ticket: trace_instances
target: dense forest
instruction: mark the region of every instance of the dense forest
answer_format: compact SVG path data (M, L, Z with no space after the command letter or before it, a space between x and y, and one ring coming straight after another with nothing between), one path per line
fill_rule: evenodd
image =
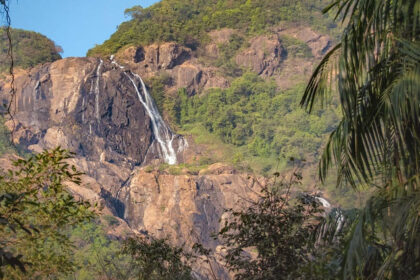
M205 96L198 96L189 98L185 92L181 91L178 96L179 100L175 105L179 108L176 112L176 123L187 131L199 126L204 127L208 132L216 135L225 143L231 144L242 149L237 153L242 154L244 158L251 156L286 160L290 158L294 158L301 161L310 155L317 157L317 152L320 148L326 135L332 131L338 121L338 114L331 109L325 111L321 110L308 117L304 111L299 108L299 95L304 89L304 85L299 85L289 90L279 91L276 85L272 82L267 82L253 73L247 73L234 80L231 87L225 90L216 89L208 91Z
M209 40L207 35L209 31L226 27L240 29L244 35L263 33L270 27L283 22L294 22L303 23L313 26L317 29L325 32L334 27L334 23L328 15L322 15L321 10L329 1L324 0L306 1L283 0L279 1L261 0L256 1L250 0L230 1L208 0L172 0L168 1L162 1L147 8L137 6L126 10L126 14L132 17L130 21L122 23L114 34L103 44L89 50L88 55L111 55L127 45L146 45L156 42L167 42L174 41L194 49L201 45Z
M14 62L15 67L20 68L29 68L41 63L50 62L57 60L61 58L60 53L62 51L60 47L55 45L55 43L43 35L35 32L17 29L11 29L11 39L13 44ZM10 60L8 56L9 45L5 28L0 28L0 73L8 70L10 64Z

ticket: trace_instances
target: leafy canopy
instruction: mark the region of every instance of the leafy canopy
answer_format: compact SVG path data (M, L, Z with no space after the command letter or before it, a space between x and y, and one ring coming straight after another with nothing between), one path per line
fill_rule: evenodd
M299 160L303 160L320 149L324 137L333 130L338 119L337 113L333 110L320 110L315 114L309 117L298 105L300 93L304 90L303 85L298 85L290 90L280 91L273 81L265 81L257 75L252 73L245 73L244 75L234 80L231 87L225 90L217 89L212 89L203 96L188 97L182 90L175 105L176 110L174 118L177 124L186 130L190 126L199 124L203 126L211 133L221 138L223 142L244 148L246 154L262 157L287 158L293 157Z
M133 258L134 265L136 269L136 278L140 280L192 280L192 278L190 263L192 256L188 254L181 248L174 247L169 244L167 240L163 239L157 239L150 237L139 237L130 238L124 241L123 252Z

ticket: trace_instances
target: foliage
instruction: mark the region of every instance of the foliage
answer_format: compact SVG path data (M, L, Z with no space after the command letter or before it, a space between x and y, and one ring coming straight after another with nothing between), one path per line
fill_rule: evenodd
M150 93L152 96L161 114L164 112L165 106L165 86L170 85L172 82L171 78L167 73L163 72L158 75L154 76L146 81L148 86L150 87Z
M190 263L193 259L193 256L184 252L183 249L171 246L166 239L156 239L149 237L129 237L123 240L116 239L106 233L104 224L98 220L85 223L75 228L69 232L70 239L75 245L73 259L77 268L72 274L67 276L65 279L78 279L82 280L95 279L117 279L126 280L137 279L142 280L165 279L192 279L191 272Z
M122 241L118 240L114 240L106 234L104 225L98 220L84 223L75 228L69 233L70 239L75 245L73 259L77 268L73 273L65 279L72 279L87 280L94 279L117 279L121 280L128 279L134 279L136 269L130 256L122 253ZM107 220L106 215L103 220Z
M29 68L41 63L50 62L60 59L61 57L59 53L62 52L61 48L55 45L53 41L38 33L19 29L11 29L11 38L13 47L14 61L14 67ZM10 60L8 56L8 51L9 47L5 28L0 28L0 72L3 72L9 69L10 65Z
M105 56L116 52L121 48L128 45L146 45L156 42L174 41L190 47L194 49L208 41L207 32L225 27L243 30L243 34L251 34L262 33L268 28L283 21L305 23L323 31L333 26L331 21L320 13L321 7L330 1L324 0L315 1L303 0L284 0L280 1L264 0L246 0L230 1L208 0L163 0L147 8L137 6L126 10L126 15L133 17L130 21L122 23L114 34L103 44L89 50L88 55L100 55Z
M0 119L0 155L2 155L16 151L12 144L10 140L10 133L4 124L4 120L1 116Z
M137 237L127 239L124 243L124 247L123 252L133 258L134 264L137 270L136 275L137 279L142 280L177 280L192 279L190 263L192 256L184 252L182 248L171 247L166 239L155 239L151 237Z
M293 57L298 57L309 58L313 57L312 51L311 50L309 46L304 42L290 36L284 35L280 38L284 46L287 50L288 54L289 55Z
M227 43L218 45L219 55L217 59L212 62L213 66L218 67L222 72L224 76L234 77L238 77L242 75L242 69L238 66L234 60L235 55L239 49L243 48L246 42L244 37L236 34L233 34L229 39Z
M364 184L378 189L359 213L347 245L343 275L344 279L410 279L420 276L420 198L419 194L420 172L420 103L420 46L418 41L420 33L420 6L417 0L367 0L353 1L335 0L326 10L337 9L337 17L342 16L345 27L341 42L327 54L315 71L306 90L301 104L312 111L317 100L325 100L329 93L335 90L339 92L343 117L339 125L332 133L320 163L320 178L325 179L329 168L335 163L339 166L337 184L349 183L354 187Z
M67 274L71 272L74 264L71 259L72 251L72 243L66 235L65 230L82 222L89 219L93 216L88 203L75 200L73 196L65 190L66 182L80 184L80 174L74 166L70 167L65 161L72 155L66 151L58 148L51 151L45 151L26 160L20 159L14 162L14 169L2 173L0 177L0 194L1 198L0 209L0 241L2 254L1 259L1 272L9 278L25 278L29 277L32 279L47 278L53 275ZM4 256L18 256L20 262L18 271Z
M310 267L313 260L313 253L319 249L314 247L313 240L322 217L320 214L322 211L315 199L307 200L302 196L292 198L291 189L300 184L301 176L296 170L289 178L282 177L280 181L263 187L259 196L255 201L247 201L247 207L243 207L244 210L227 209L228 218L217 235L226 249L224 259L229 269L235 272L235 279L300 279L304 268Z
M300 93L303 89L302 85L286 91L278 91L274 82L267 82L252 73L246 73L241 77L234 80L231 87L225 90L213 89L203 96L196 96L188 98L184 91L180 91L178 99L176 120L178 125L185 128L190 124L200 123L210 132L220 137L225 143L229 143L239 147L244 146L250 155L263 157L288 158L293 157L300 160L304 159L307 155L316 152L321 146L324 135L332 131L338 118L334 110L318 111L316 115L306 117L304 111L298 108L298 101Z

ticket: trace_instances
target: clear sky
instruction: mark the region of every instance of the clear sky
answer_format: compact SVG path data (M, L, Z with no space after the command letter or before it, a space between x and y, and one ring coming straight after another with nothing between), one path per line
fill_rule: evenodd
M159 1L157 0L35 0L10 0L10 6L12 23L12 27L35 31L45 35L54 41L64 49L63 57L76 56L85 56L87 50L109 38L111 34L115 32L116 28L120 23L129 19L124 16L124 10L133 6L138 5L146 7Z

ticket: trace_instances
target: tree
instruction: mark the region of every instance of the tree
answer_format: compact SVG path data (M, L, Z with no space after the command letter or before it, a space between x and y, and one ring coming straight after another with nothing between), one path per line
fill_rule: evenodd
M124 243L123 253L129 255L133 260L136 273L136 279L143 280L192 280L191 270L190 263L192 256L188 254L181 248L173 247L169 245L167 240L163 239L157 239L150 237L142 237L138 236L134 238L128 238Z
M366 185L376 188L376 192L360 212L353 226L346 250L346 256L344 260L343 279L411 279L420 274L420 164L420 46L419 42L420 30L420 6L417 0L335 0L325 10L337 9L336 19L342 17L342 22L346 26L340 42L323 59L312 76L301 102L310 112L318 100L323 104L330 92L338 92L340 99L343 116L341 122L331 135L320 163L320 178L325 181L328 171L335 161L338 166L338 184L349 184L354 187Z
M28 159L19 159L14 162L14 169L7 172L1 172L0 179L0 258L0 273L12 278L24 279L28 277L32 279L45 278L69 273L75 268L71 258L73 247L65 230L94 217L89 203L76 200L66 189L66 182L80 184L80 174L74 166L70 167L65 161L72 155L64 150L58 148L51 151L45 151Z
M314 247L314 241L322 216L320 207L315 199L309 200L304 196L291 197L291 189L300 183L301 175L295 172L288 178L283 178L280 182L263 187L260 195L256 201L248 201L248 207L244 210L227 209L227 213L229 217L219 232L218 236L226 250L224 259L229 269L235 272L235 279L263 279L268 280L273 279L296 279L304 276L304 272L309 269L314 259L314 252L321 249Z

